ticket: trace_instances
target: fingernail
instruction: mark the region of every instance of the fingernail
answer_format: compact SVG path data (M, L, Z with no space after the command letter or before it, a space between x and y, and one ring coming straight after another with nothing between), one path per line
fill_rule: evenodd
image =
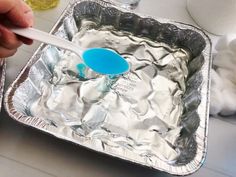
M29 11L24 14L25 20L27 23L29 27L33 26L34 20L33 16L34 18L34 16L32 11Z

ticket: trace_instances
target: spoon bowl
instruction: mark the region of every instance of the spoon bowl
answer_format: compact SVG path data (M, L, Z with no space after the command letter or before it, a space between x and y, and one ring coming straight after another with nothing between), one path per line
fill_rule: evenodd
M123 57L113 50L105 48L92 48L83 50L80 47L73 43L69 41L50 34L33 28L11 28L11 31L21 36L29 38L35 40L62 48L73 52L78 55L81 59L81 63L83 63L94 71L100 74L112 75L116 75L121 74L128 72L130 68L129 64Z
M82 57L87 66L92 69L92 70L101 74L109 74L118 75L128 71L129 69L129 65L126 60L124 60L122 56L117 53L112 50L111 50L104 48L90 48L92 49L88 49L83 52Z

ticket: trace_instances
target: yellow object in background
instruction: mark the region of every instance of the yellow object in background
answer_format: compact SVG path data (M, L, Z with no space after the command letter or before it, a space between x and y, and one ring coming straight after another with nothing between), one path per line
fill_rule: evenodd
M44 10L52 8L57 6L59 2L59 0L25 0L25 1L32 9L37 10Z

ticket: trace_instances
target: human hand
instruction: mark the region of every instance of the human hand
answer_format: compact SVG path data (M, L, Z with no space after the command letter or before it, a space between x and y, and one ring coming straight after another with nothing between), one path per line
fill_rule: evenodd
M17 50L18 47L23 43L27 44L31 44L32 40L15 35L14 33L9 30L6 26L8 25L12 25L20 27L29 27L33 25L33 13L30 7L22 0L0 0L0 58L2 58L14 55Z

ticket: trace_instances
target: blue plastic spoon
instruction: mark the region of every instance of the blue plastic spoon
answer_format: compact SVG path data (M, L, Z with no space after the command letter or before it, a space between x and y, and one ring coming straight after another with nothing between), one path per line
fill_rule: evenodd
M75 44L71 42L45 32L32 28L11 28L12 32L19 35L45 43L59 47L73 52L82 58L83 61L80 61L83 63L94 71L101 74L111 75L115 75L122 74L129 71L129 67L130 68L128 63L124 58L114 51L106 48L92 48L84 50L83 50Z

